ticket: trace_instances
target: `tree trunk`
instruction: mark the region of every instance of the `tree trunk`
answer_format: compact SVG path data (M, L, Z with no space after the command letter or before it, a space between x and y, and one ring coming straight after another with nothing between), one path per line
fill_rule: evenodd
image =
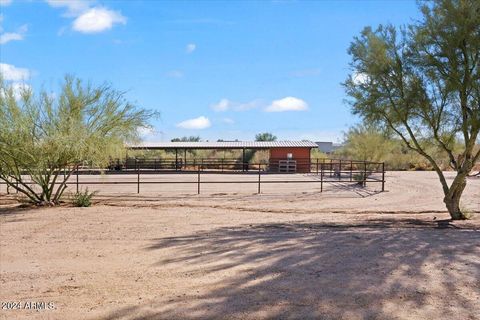
M460 206L460 202L461 196L466 186L466 175L462 173L459 173L453 182L449 189L449 192L445 195L444 199L444 203L445 203L450 215L452 220L464 220L468 218L463 211L462 213Z

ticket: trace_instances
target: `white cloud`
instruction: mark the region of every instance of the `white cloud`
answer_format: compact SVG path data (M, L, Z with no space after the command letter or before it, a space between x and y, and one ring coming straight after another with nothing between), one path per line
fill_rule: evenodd
M28 69L24 68L18 68L12 65L4 63L0 63L0 72L5 80L8 81L20 81L27 80L30 76L30 72Z
M18 82L14 82L10 84L10 85L3 89L1 89L0 94L1 97L4 98L6 97L6 90L11 89L12 89L14 98L16 100L20 100L22 92L25 90L30 90L31 88L31 86L27 84Z
M11 4L12 2L12 0L0 0L0 6L7 6Z
M27 84L18 82L15 82L11 84L11 88L13 89L14 96L16 100L20 100L22 92L31 89L31 86Z
M24 36L28 29L28 27L27 25L23 25L16 31L18 32L7 32L0 35L0 44L5 44L11 41L16 41L25 39L24 38Z
M187 43L186 49L185 49L187 53L191 53L195 51L196 49L196 44L192 43L188 44Z
M99 6L91 6L96 1L86 0L45 0L51 7L58 8L65 8L66 12L62 15L65 17L75 18L72 24L72 29L79 32L86 33L96 33L105 31L111 29L116 24L127 24L127 18L125 17L118 11L111 10L105 7ZM65 30L60 30L61 35Z
M183 121L177 124L177 127L185 129L205 129L210 127L211 123L209 119L203 116L200 116L200 117Z
M94 1L82 0L46 0L46 1L51 7L58 8L66 8L67 10L64 16L69 17L75 17L81 14L86 11L90 8L90 4Z
M275 112L296 111L304 111L308 109L308 104L304 101L301 99L293 97L285 97L285 98L277 100L272 101L272 103L264 110L267 112Z
M352 74L352 80L355 85L358 85L365 84L369 79L368 75L364 74L366 73L362 73L354 72L356 73Z
M73 25L73 29L80 32L85 33L96 33L111 29L114 24L126 24L127 19L119 12L100 7L96 7L90 9L79 16L74 20Z
M182 71L178 70L172 70L168 72L167 71L166 76L172 78L176 78L178 79L183 77L184 75Z
M211 105L211 108L215 111L219 112L226 111L231 107L232 103L227 99L223 98L218 103Z
M234 124L234 120L230 118L223 118L222 121L223 122L227 124Z
M257 99L249 102L243 103L233 102L225 98L222 98L218 103L211 105L211 109L218 112L222 112L230 110L237 111L245 111L256 108L261 104L261 100Z

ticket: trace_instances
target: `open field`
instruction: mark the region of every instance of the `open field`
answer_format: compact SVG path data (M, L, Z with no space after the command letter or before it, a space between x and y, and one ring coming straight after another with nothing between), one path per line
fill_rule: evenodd
M476 319L480 311L480 178L470 178L464 199L464 206L478 215L473 220L447 223L448 216L442 203L440 185L434 172L388 172L385 193L376 192L377 185L363 189L343 186L328 186L321 195L316 183L266 185L262 195L256 195L256 184L209 184L201 195L196 195L196 185L143 185L140 195L136 195L136 185L102 187L96 205L90 208L14 208L10 197L0 193L0 283L0 301L42 301L55 303L55 310L0 310L1 319L257 319L261 318L302 319Z

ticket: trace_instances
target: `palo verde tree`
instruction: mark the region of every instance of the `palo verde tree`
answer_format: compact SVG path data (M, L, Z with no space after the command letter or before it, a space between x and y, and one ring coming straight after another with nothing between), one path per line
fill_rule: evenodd
M440 0L432 2L425 2L420 6L423 16L420 21L405 28L398 29L392 26L379 26L375 31L368 27L352 43L349 50L352 60L351 65L353 72L344 84L354 113L360 115L368 123L374 123L391 129L400 137L407 147L427 159L438 175L444 192L444 202L452 219L466 219L465 213L460 210L460 199L466 185L466 178L480 155L480 151L474 146L479 143L480 118L480 2L476 0ZM451 168L457 173L452 182L448 182L435 157L427 151L429 145L434 145L442 150L448 156ZM459 138L462 142L461 149L455 153L454 144Z
M86 163L95 166L103 167L124 148L126 143L134 141L138 138L138 129L147 126L147 121L154 113L138 108L126 101L124 94L113 89L108 85L92 86L72 77L67 76L57 97L45 92L34 95L31 89L23 88L18 96L13 89L0 79L0 178L10 187L25 195L35 204L57 204L67 187L66 182L76 166Z
M376 128L363 124L351 127L346 133L342 148L335 151L335 155L345 156L348 158L376 162L384 162L388 156L388 155L392 153L395 147L395 141L390 138L387 132L377 130Z
M277 139L277 137L271 133L267 132L262 133L256 134L255 139L255 141L276 141Z

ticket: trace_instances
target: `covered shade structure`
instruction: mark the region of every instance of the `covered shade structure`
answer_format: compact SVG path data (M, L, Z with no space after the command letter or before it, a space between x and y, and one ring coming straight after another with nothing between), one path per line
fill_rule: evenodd
M302 165L296 167L295 172L310 172L310 150L318 147L316 143L309 141L230 141L210 142L146 142L126 147L131 150L175 150L175 156L178 161L178 151L209 149L212 150L243 150L243 163L245 163L245 152L247 149L254 150L269 150L269 163L273 163L281 161L301 159Z

